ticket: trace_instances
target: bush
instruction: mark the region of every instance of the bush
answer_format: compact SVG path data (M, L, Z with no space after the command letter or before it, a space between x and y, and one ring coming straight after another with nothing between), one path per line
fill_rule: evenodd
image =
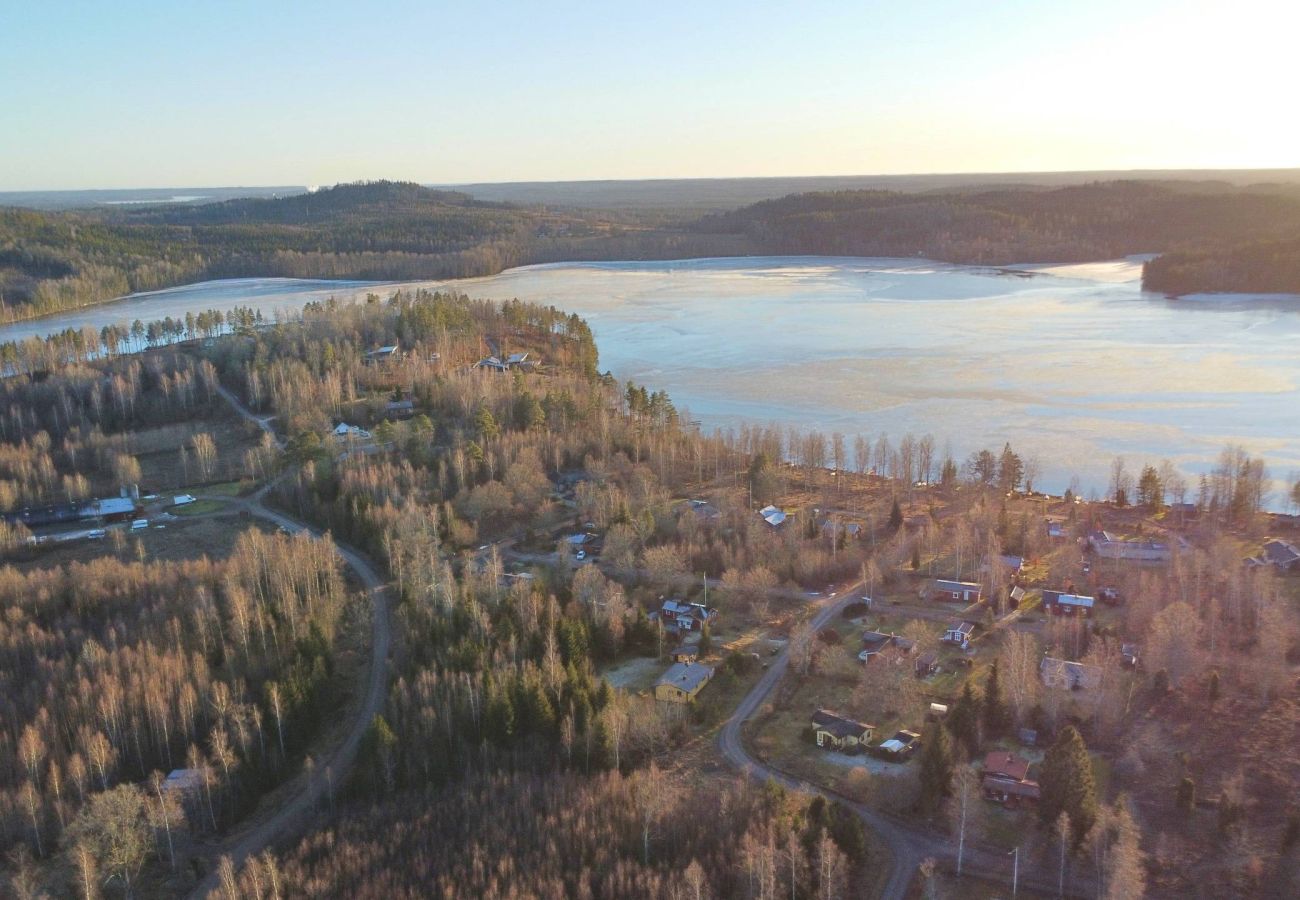
M1170 679L1167 670L1162 668L1155 673L1152 686L1154 693L1158 696L1163 696L1169 693L1170 689Z
M743 676L752 672L758 663L751 654L733 650L725 659L722 667L724 671L739 676Z

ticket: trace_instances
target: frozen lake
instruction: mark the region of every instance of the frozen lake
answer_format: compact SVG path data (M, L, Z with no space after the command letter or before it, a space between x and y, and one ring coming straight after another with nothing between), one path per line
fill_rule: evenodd
M959 459L981 447L1000 449L1004 441L1043 462L1042 487L1059 492L1077 475L1085 489L1104 489L1110 460L1118 453L1134 467L1168 457L1193 477L1208 468L1225 442L1236 442L1265 457L1275 478L1300 469L1300 298L1207 297L1172 300L1140 292L1140 264L1131 261L996 271L913 260L804 258L800 257L628 263L555 264L511 270L493 277L447 284L473 296L543 302L584 315L596 333L603 369L666 391L707 428L762 422L869 436L933 433L940 448L948 440ZM0 340L75 327L251 304L270 312L327 296L360 296L387 286L277 279L242 279L193 285L116 302L75 314L0 329Z

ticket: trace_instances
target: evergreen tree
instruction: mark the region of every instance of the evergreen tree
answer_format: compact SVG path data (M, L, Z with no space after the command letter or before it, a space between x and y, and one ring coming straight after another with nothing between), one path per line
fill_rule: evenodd
M1005 492L1011 492L1017 490L1023 480L1024 470L1023 460L1013 451L1008 441L1005 445L998 462L998 475L999 487Z
M896 497L892 504L888 521L889 526L892 531L897 531L903 524L903 516L900 505Z
M957 463L950 457L945 459L941 467L940 480L940 487L946 491L955 486L959 474Z
M520 427L526 430L532 430L540 427L545 423L546 415L544 408L538 399L529 392L525 392L516 402L516 414Z
M919 805L924 813L929 814L937 811L943 800L951 795L953 772L953 753L947 730L941 725L937 723L928 729L924 737L920 765L920 796Z
M1176 806L1181 812L1189 813L1194 810L1196 802L1196 783L1190 776L1184 776L1178 786L1176 794Z
M986 681L982 701L982 719L985 734L992 738L1000 737L1007 729L1009 716L1000 681L1000 672L998 660L994 660Z
M970 681L966 680L961 694L948 715L946 724L958 748L966 759L973 759L978 755L980 744L980 705L973 691Z
M1164 487L1158 471L1154 466L1146 465L1140 475L1137 486L1137 499L1139 504L1154 511L1159 511L1164 505Z
M708 623L702 624L700 639L698 646L698 652L700 657L705 656L711 652L712 648L712 644L711 629Z
M591 763L599 769L609 769L613 767L615 758L614 737L604 717L597 717L593 727L591 753Z
M1043 762L1040 778L1041 795L1038 808L1040 819L1046 827L1053 827L1062 812L1068 813L1076 849L1096 821L1097 799L1091 761L1081 734L1072 726L1066 726L1048 751Z
M867 855L867 841L861 818L838 802L832 808L831 823L827 831L841 851L854 863L861 863Z
M524 713L525 727L529 733L540 738L552 738L556 735L557 717L553 706L540 679L534 679L524 693L522 706Z
M486 441L494 439L500 435L500 428L490 409L482 405L475 416L475 426L480 437Z
M492 680L485 687L485 727L486 737L494 743L503 747L511 744L515 731L515 710L509 691Z

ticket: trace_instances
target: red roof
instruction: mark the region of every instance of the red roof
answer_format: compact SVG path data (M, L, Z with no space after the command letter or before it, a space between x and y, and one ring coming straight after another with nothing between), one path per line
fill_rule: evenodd
M1026 760L1008 751L994 751L988 753L984 761L984 771L986 775L1000 775L1014 781L1024 781L1027 777L1030 763Z
M1015 781L986 776L983 781L984 790L992 794L1001 794L1007 797L1021 797L1037 800L1040 796L1040 786L1034 781Z

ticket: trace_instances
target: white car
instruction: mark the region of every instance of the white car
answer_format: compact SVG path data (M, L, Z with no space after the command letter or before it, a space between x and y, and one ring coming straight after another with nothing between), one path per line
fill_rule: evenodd
M587 555L585 550L578 550L575 556L576 561L581 561L585 560Z

